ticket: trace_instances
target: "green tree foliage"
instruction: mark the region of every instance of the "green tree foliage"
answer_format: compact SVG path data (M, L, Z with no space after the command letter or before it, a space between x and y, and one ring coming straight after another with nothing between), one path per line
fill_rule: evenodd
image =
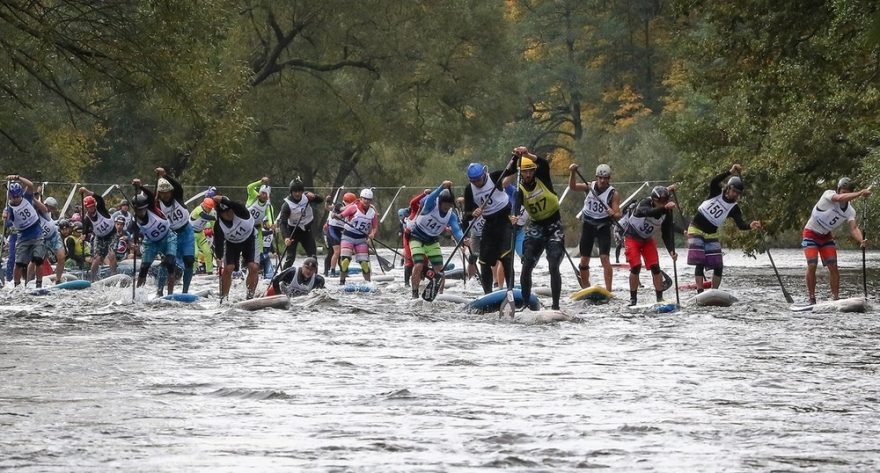
M871 46L868 35L877 10L876 2L852 0L773 1L742 0L729 2L676 2L678 74L670 88L668 100L676 106L666 108L663 127L680 151L684 164L680 174L690 183L704 183L714 174L739 161L746 167L749 213L766 221L771 232L801 227L817 197L841 176L864 173L869 157L880 142L878 127L880 91L877 82L878 50L876 43ZM690 186L692 203L703 196L699 186Z

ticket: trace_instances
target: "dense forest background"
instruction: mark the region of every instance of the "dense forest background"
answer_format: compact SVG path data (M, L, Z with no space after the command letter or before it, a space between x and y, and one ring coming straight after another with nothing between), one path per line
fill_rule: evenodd
M325 195L338 187L376 186L382 211L400 185L407 185L395 208L420 189L448 178L462 186L467 162L484 161L493 169L504 165L512 148L522 144L552 160L560 193L567 182L567 165L576 161L589 172L600 162L609 162L625 195L644 182L681 181L680 202L689 215L704 196L709 178L737 161L744 166L746 216L764 219L772 236L801 227L818 196L845 174L866 185L879 178L880 160L880 6L875 0L544 0L351 1L347 0L235 0L169 1L10 0L0 2L0 171L52 182L48 192L63 201L72 182L111 184L151 177L153 167L164 166L195 191L214 184L230 191L265 175L272 176L277 203L294 176ZM569 196L565 212L574 214L583 196ZM754 247L758 235L738 234L740 245Z

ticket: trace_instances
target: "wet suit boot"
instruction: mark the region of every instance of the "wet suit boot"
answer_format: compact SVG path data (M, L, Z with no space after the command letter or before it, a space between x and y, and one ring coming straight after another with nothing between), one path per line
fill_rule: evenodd
M633 306L637 305L637 291L630 291L630 299L629 306Z

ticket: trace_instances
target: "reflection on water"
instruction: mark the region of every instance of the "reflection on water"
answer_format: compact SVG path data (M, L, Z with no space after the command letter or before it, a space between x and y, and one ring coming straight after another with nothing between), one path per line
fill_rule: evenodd
M106 289L39 298L4 290L0 297L0 468L18 471L229 471L282 469L319 471L453 471L503 468L518 471L557 471L604 467L619 471L870 471L879 468L880 330L877 314L792 314L784 301L765 256L754 260L730 254L724 283L742 302L728 309L691 308L667 315L630 314L619 300L600 307L564 302L584 322L529 326L499 322L496 315L475 316L462 313L456 304L412 301L399 281L385 284L378 294L342 294L332 291L295 301L290 311L241 312L209 302L199 306L131 305L129 289ZM790 292L799 303L805 299L800 252L773 252ZM843 253L845 297L861 293L860 253ZM626 300L624 269L614 271L619 298ZM820 295L827 298L827 275L820 275ZM535 279L546 285L547 273L542 263ZM203 277L195 286L213 287L217 280ZM876 294L878 273L869 278L871 294ZM647 302L652 296L646 288L640 296Z

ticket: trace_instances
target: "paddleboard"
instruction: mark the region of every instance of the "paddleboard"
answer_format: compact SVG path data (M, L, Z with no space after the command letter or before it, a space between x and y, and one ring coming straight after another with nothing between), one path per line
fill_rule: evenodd
M117 274L105 278L100 280L93 283L94 286L100 286L104 287L108 286L117 285L120 287L125 287L130 286L132 278L126 274Z
M290 299L285 295L275 295L277 296L272 296L257 298L236 303L233 307L237 309L251 311L269 308L286 309L289 307Z
M571 321L574 317L560 310L541 310L535 311L529 310L525 310L520 312L516 312L514 316L514 321L518 323L531 324L539 324L552 323L566 321Z
M682 284L677 287L681 290L694 290L698 289L696 283L690 283L686 284ZM710 289L712 288L712 284L711 280L704 280L703 287L703 289Z
M458 295L441 293L436 296L434 300L439 301L464 304L470 303L471 299Z
M676 311L677 307L674 302L663 301L647 304L643 304L632 306L628 306L628 310L632 312L643 313L653 312L654 313L670 313Z
M794 305L790 306L790 310L796 312L808 312L812 311L819 312L846 312L865 313L868 309L868 303L866 299L862 297L851 298L821 302L814 305Z
M577 301L606 302L615 295L602 286L595 285L590 287L582 289L571 294L570 299Z
M184 303L192 303L197 302L203 298L195 294L183 293L175 293L173 294L166 295L158 299L164 301L170 301Z
M82 290L91 287L91 282L84 280L75 280L73 281L64 282L47 288L36 289L30 292L31 295L38 296L47 295L56 290Z
M457 269L451 269L444 272L444 279L450 280L451 279L458 279L462 280L466 279L466 273L464 269L459 268Z
M721 289L708 289L694 297L694 303L699 306L705 306L728 307L737 302L737 298L728 292Z
M378 289L374 286L364 283L359 284L353 283L348 283L339 289L344 292L355 293L355 292L362 293L378 292Z
M469 303L465 308L466 311L474 313L481 313L498 311L506 296L507 289L503 289L484 295ZM536 311L540 309L540 304L535 294L531 294L527 305L530 309ZM514 289L514 298L516 308L523 308L523 301L521 291L518 289Z
M390 274L386 274L384 275L380 274L378 275L374 274L371 278L372 282L390 282L395 280L395 276Z

